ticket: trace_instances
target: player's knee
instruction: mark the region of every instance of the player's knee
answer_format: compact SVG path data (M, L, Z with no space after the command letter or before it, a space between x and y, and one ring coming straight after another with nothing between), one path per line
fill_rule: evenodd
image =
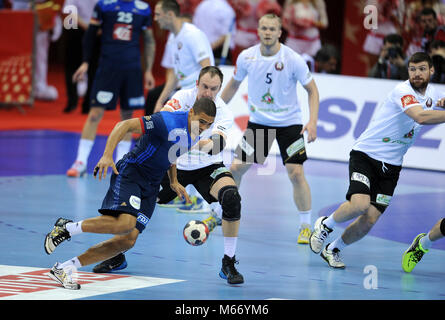
M226 186L220 189L218 193L218 200L221 205L222 209L222 218L227 221L236 221L240 220L241 214L241 198L239 194L237 186L229 185L231 186Z
M370 206L370 202L366 200L362 199L358 199L353 197L351 199L352 210L358 215L362 215L365 214L368 210Z
M122 215L121 214L115 226L114 234L123 234L127 233L131 231L135 228L136 224L136 218L133 216L126 214Z
M104 111L101 109L96 108L96 109L91 110L88 117L88 121L95 123L100 122L101 118L102 119Z
M305 177L304 173L303 166L299 165L294 167L292 171L288 173L289 178L293 185L299 185L305 182Z

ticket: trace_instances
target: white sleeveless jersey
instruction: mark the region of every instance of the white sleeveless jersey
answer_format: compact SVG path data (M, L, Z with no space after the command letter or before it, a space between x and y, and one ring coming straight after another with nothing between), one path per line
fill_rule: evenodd
M313 79L308 67L303 58L294 51L285 45L280 44L280 50L273 56L263 56L260 51L260 43L241 52L237 60L236 66L233 77L237 81L241 81L248 75L248 104L250 116L249 121L253 122L257 124L280 127L298 124L302 124L301 111L297 96L297 84L298 80L302 85L306 85Z
M428 85L424 97L415 91L410 84L409 80L398 85L390 92L385 100L380 103L372 120L368 127L360 136L354 144L352 149L364 152L373 159L394 165L402 166L403 158L409 148L414 142L422 126L416 122L404 112L410 108L421 105L425 110L431 110L436 105L437 101L441 98L433 86Z
M206 35L199 29L195 26L189 23L184 23L180 31L176 36L172 33L170 33L164 50L169 54L165 54L161 63L163 67L173 69L178 81L178 86L184 89L194 87L198 78L201 68L200 61L201 61L209 57L211 66L215 64L212 48Z
M215 100L216 108L216 116L214 122L210 128L201 133L200 140L209 139L213 133L222 133L224 137L227 137L229 131L233 124L234 120L232 112L222 99L218 96ZM178 170L194 170L209 166L214 163L223 162L222 153L212 156L204 152L192 149L187 153L185 153L178 158L176 162ZM169 101L165 104L176 111L187 111L191 109L196 100L197 94L197 90L196 87L191 89L184 89L175 93Z

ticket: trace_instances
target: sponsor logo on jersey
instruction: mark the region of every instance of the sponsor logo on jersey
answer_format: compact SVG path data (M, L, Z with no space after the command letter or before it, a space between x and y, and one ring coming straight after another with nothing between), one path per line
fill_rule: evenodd
M305 150L305 146L303 138L301 138L291 144L286 150L287 155L290 157L291 157L298 152L303 151L304 148Z
M412 130L404 135L404 138L408 138L412 139L414 134L414 129L412 129Z
M263 102L267 104L271 104L274 103L274 99L270 93L271 92L268 92L262 96L261 102Z
M403 108L407 107L408 106L413 104L417 104L419 103L414 95L406 95L402 97L401 100Z
M124 24L115 24L114 26L113 35L113 39L116 40L127 41L131 41L132 35L132 25Z
M387 206L389 205L392 198L392 196L381 194L377 194L376 199L376 203Z
M140 10L144 10L148 8L148 4L138 0L136 0L135 3L135 7Z
M132 195L129 200L130 205L134 208L138 210L140 209L141 201L141 199L139 197Z
M179 100L173 98L168 101L167 101L166 105L170 107L176 111L182 108L181 107Z
M138 213L137 220L140 223L145 226L146 226L149 221L149 218L143 214L142 213Z

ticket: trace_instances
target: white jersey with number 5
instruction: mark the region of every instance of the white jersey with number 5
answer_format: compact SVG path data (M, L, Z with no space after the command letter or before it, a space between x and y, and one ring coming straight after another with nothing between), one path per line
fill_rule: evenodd
M409 148L414 142L422 126L406 114L405 111L415 106L421 106L426 110L431 110L436 104L441 97L432 85L428 85L424 96L415 91L410 84L409 80L398 85L391 91L383 102L379 105L373 118L367 129L363 132L354 144L352 149L366 153L367 155L376 160L398 166L402 165L403 158Z
M300 82L303 86L308 84L313 79L310 71L307 65L301 56L287 46L280 44L280 50L273 56L263 56L260 51L260 43L241 52L237 60L236 67L233 78L237 81L241 81L248 75L248 106L250 114L250 121L257 124L270 126L283 127L298 124L302 124L301 108L298 102L297 91L297 82Z
M201 140L210 138L213 133L220 133L225 137L227 137L229 131L233 124L234 120L232 112L222 99L218 96L215 100L216 108L216 116L214 122L210 128L201 133L200 138ZM178 170L193 170L209 166L214 163L223 162L222 153L212 156L206 153L191 149L189 152L185 153L178 158L176 162ZM169 101L165 105L176 111L187 111L191 109L196 100L197 95L197 91L196 87L191 89L184 89L175 93Z

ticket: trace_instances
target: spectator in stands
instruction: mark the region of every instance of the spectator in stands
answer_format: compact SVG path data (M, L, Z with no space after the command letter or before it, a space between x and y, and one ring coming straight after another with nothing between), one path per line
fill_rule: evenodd
M445 42L440 40L434 40L430 45L430 47L431 55L435 72L434 73L431 78L430 81L434 83L445 83Z
M408 79L408 74L407 67L405 61L405 57L402 50L403 46L403 39L400 35L396 34L390 34L385 36L383 42L383 46L380 52L379 58L377 63L372 67L368 75L370 77L388 79L404 80Z
M430 8L426 8L421 11L420 16L420 25L423 30L423 35L421 43L422 49L425 53L430 53L430 45L432 41L436 40L445 41L445 26L439 25L437 15L434 9Z
M320 34L319 29L325 29L328 25L328 19L326 11L326 6L324 0L287 0L285 3L283 13L283 27L288 33L285 44L290 47L299 54L307 54L313 57L321 47Z
M315 56L314 61L315 62L314 71L320 73L339 74L338 66L340 58L338 50L335 46L328 44L324 44L320 50L318 50Z
M230 49L234 49L235 19L235 12L228 2L227 0L204 0L196 7L192 23L205 33L211 45L213 52L216 64L219 64L222 56L223 47L228 34L231 34ZM230 50L228 50L227 55L223 58L226 58L226 64L231 64L231 57Z

